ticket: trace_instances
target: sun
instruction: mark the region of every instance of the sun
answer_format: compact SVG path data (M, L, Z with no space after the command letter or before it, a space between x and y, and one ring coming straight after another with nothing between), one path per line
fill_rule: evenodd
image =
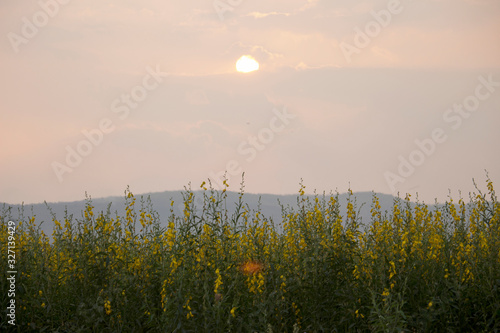
M247 73L255 71L259 69L259 63L252 57L247 55L243 55L245 56L240 57L236 63L236 69L238 72Z

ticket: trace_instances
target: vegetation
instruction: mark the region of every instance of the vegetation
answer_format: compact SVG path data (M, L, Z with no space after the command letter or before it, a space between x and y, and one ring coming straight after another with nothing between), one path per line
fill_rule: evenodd
M167 221L161 221L148 200L138 199L127 189L125 216L104 212L94 212L90 198L80 219L67 215L60 221L55 215L52 239L44 234L33 217L21 219L16 229L17 309L17 326L8 325L3 310L0 330L67 332L427 332L491 332L500 330L500 207L492 182L487 180L487 193L470 194L470 203L450 200L444 205L430 207L422 203L411 204L409 195L404 199L396 199L391 212L382 212L376 195L373 196L371 222L360 224L353 196L348 202L346 216L341 216L338 195L307 197L301 184L296 207L284 207L280 226L244 205L243 184L237 210L230 212L226 209L226 190L216 191L202 183L203 207L195 207L193 190L185 189L183 216L176 216L172 209ZM0 216L1 271L7 272L8 223L11 214L7 208ZM8 303L6 278L0 281L2 304Z

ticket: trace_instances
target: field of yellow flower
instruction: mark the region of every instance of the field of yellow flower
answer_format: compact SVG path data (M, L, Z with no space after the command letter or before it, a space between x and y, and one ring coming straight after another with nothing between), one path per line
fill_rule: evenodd
M216 191L202 184L203 207L195 207L194 192L188 188L184 194L184 211L182 216L175 215L173 207L167 221L161 221L148 200L138 200L130 191L126 191L126 212L123 217L108 212L94 212L90 199L80 218L55 216L52 238L42 232L34 216L18 222L16 235L17 249L17 324L14 328L7 324L4 305L0 331L69 332L444 332L494 332L500 330L500 208L492 182L487 180L487 193L470 194L469 202L449 200L446 204L430 207L422 203L412 204L409 197L395 200L391 212L382 212L377 196L373 196L370 222L360 224L354 200L348 200L346 216L341 216L338 195L308 197L301 186L295 207L284 207L280 226L244 205L243 189L234 212L226 210L226 190ZM9 211L4 211L0 217L1 271L7 273L7 252ZM7 282L5 278L0 283L2 304L7 304Z

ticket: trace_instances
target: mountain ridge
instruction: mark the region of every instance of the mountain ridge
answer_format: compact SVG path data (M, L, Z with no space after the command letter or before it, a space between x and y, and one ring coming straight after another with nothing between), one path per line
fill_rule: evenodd
M66 212L75 220L83 216L83 211L87 203L91 202L95 214L102 212L106 213L109 209L112 214L125 215L125 195L94 198L90 196L82 200L63 202L48 202L32 204L16 204L0 203L0 211L3 217L7 216L15 222L35 215L35 224L40 226L45 233L51 235L54 224L52 212L58 220L64 219ZM260 206L261 214L265 217L278 222L282 219L282 207L297 208L297 200L300 194L288 194L244 193L242 202L254 211ZM136 200L136 208L140 208L141 201L150 200L153 210L158 213L162 225L166 225L167 218L171 215L170 209L173 209L175 216L182 214L184 207L182 195L188 192L184 191L172 191L152 192L135 195ZM352 193L352 201L356 203L356 208L363 224L371 220L370 208L374 193L378 196L382 212L392 210L394 202L398 197L387 194L363 191ZM340 214L345 215L349 193L333 193L329 194L304 194L307 198L338 196L340 205ZM240 195L240 192L227 191L227 208L230 214L234 209ZM198 207L202 206L203 190L192 191L194 195L194 205ZM171 200L175 202L171 208ZM412 207L417 203L411 202ZM210 189L206 193L210 196Z

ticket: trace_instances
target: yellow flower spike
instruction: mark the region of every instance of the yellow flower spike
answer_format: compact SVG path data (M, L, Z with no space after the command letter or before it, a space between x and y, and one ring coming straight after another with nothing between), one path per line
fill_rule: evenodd
M217 278L215 282L215 286L214 291L215 294L218 294L219 289L222 284L223 284L221 274L220 276L220 271L217 267L216 272L216 274Z
M107 315L110 315L112 311L110 302L108 299L104 304L104 308Z

